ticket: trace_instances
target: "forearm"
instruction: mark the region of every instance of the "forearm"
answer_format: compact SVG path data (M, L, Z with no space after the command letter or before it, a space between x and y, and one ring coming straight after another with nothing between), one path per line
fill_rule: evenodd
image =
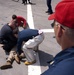
M16 51L20 56L21 53L22 41L18 39L17 45L17 49Z

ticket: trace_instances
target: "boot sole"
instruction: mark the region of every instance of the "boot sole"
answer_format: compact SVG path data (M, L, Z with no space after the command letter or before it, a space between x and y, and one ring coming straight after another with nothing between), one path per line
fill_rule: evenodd
M4 66L6 65L0 67L2 70L10 68L12 68L12 65L10 65Z

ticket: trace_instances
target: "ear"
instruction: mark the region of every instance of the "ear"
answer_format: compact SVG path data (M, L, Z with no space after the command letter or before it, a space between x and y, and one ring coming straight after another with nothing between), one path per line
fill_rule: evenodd
M63 31L60 25L58 25L58 37L61 37L63 33Z

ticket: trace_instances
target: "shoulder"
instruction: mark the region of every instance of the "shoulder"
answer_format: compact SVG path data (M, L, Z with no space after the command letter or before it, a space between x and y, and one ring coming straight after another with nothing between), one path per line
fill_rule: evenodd
M50 67L49 68L48 70L47 70L43 73L40 75L74 75L74 57L72 58L68 58L70 59L63 60L58 63L54 65L54 64Z
M53 73L56 75L74 75L74 70L73 72L74 68L74 57L70 58L68 58L59 62L60 63L56 64L53 70Z
M25 18L21 16L17 16L17 18L24 19L25 19Z
M5 24L1 29L1 31L12 31L11 27L7 24Z
M6 24L0 29L7 29L9 27L8 24Z

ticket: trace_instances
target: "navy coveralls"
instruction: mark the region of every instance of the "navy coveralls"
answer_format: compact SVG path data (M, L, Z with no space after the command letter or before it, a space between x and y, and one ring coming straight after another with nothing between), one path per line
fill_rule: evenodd
M74 47L72 47L67 49L66 49L57 54L50 64L49 67L49 69L40 75L74 75Z

